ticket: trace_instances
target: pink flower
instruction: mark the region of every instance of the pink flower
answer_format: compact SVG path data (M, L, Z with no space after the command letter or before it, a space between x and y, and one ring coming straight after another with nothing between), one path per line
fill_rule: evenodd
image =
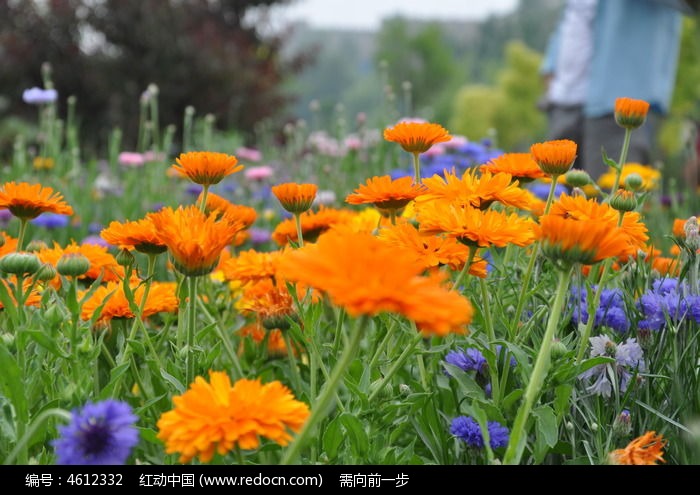
M119 154L118 159L119 164L126 167L131 167L131 168L143 166L145 162L145 158L142 154L134 152L123 152Z
M161 152L155 152L150 150L145 152L144 152L142 156L145 163L156 162L163 161L165 158L165 154Z
M361 149L363 144L361 139L356 135L353 134L346 137L344 141L344 145L347 149L352 150L357 150Z
M470 141L466 137L458 135L453 135L451 140L444 143L439 143L448 149L455 149L460 147L468 143Z
M253 162L257 162L261 161L262 157L262 153L255 149L245 147L241 147L236 150L235 155L241 160Z
M274 175L274 171L272 167L268 166L257 166L253 167L249 167L244 170L244 175L247 179L252 180L264 180L269 178Z

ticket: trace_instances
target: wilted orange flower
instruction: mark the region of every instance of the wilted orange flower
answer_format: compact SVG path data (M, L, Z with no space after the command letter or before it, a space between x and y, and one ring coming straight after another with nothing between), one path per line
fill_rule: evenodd
M163 242L167 245L175 268L183 274L189 276L197 276L209 273L215 268L222 251L234 238L242 228L242 223L228 221L226 215L222 221L217 221L217 213L206 215L199 210L194 204L187 207L180 206L177 210L167 207L156 213L149 214Z
M267 340L267 352L272 356L284 356L288 355L286 343L281 331L279 329L265 330L260 323L256 322L245 326L238 331L239 335L244 338L249 338L258 345ZM242 352L245 346L241 341L240 352Z
M65 202L61 193L55 191L50 187L44 187L38 184L8 182L0 187L0 209L7 209L16 217L23 219L34 219L42 213L48 212L67 215L73 215L73 208Z
M281 253L279 251L267 252L259 252L252 249L251 250L240 252L237 257L232 257L223 263L221 266L225 279L229 281L237 281L244 282L255 281L267 278L273 278L276 274L276 265Z
M479 167L481 172L489 172L493 174L503 173L510 174L514 180L518 180L523 183L543 178L547 176L534 160L530 153L505 153L492 159L487 163Z
M158 233L151 219L149 217L135 221L120 222L112 221L107 228L102 230L100 234L105 241L121 248L133 248L140 252L148 254L159 254L167 250L167 246L162 242Z
M549 214L540 217L540 223L537 229L539 238L542 242L542 250L545 255L553 259L571 263L592 264L607 258L615 258L633 255L636 251L629 242L627 237L621 229L596 220L577 220Z
M225 215L232 219L236 219L242 224L243 228L248 228L254 223L257 218L257 213L254 208L247 206L233 203L218 195L208 191L205 209L206 214L216 211L220 212L218 218ZM202 191L195 203L200 204L203 195Z
M316 196L318 188L317 184L312 184L285 183L271 187L272 192L279 201L284 209L291 213L298 214L305 212L310 209Z
M435 123L423 122L400 122L393 127L385 129L383 134L385 140L398 143L406 151L412 153L423 153L427 151L435 144L450 141L452 137L447 130L440 125Z
M554 140L533 144L530 149L531 154L534 160L544 173L551 175L560 175L566 173L571 167L575 160L577 152L577 145L574 141L563 139L565 140Z
M448 204L438 202L423 204L417 211L417 216L422 233L430 234L443 233L458 240L466 245L483 247L494 246L501 247L511 244L519 246L525 246L531 244L534 240L535 235L533 229L534 223L531 219L522 217L514 213L510 214L494 210L483 211L476 208L455 206Z
M354 211L322 207L317 212L307 211L300 215L302 234L306 242L314 242L320 234L328 230L335 225L351 222L354 217ZM286 219L278 224L272 233L271 238L280 246L286 246L290 241L298 243L296 227L293 219Z
M157 423L159 439L165 442L167 454L180 453L180 462L184 463L199 455L200 462L209 462L216 452L223 456L237 446L242 449L256 449L260 444L260 437L268 438L283 446L287 445L292 438L288 430L298 432L309 415L308 405L296 400L290 390L277 380L263 385L260 380L239 379L232 387L229 376L225 372L209 371L210 383L199 375L185 393L172 399L175 407L170 411L163 413Z
M650 107L649 103L643 100L628 98L617 98L615 102L615 121L620 126L629 129L634 129L639 127L645 122L648 111Z
M402 177L394 180L388 175L383 176L377 176L367 179L366 184L360 186L351 194L346 197L346 202L353 205L371 203L379 209L390 210L398 210L405 207L406 205L424 191L424 187L418 184L414 184L412 177Z
M444 177L439 175L424 179L422 183L426 186L427 191L415 199L418 204L438 201L447 202L457 206L471 206L475 208L484 209L488 208L493 202L498 201L504 205L522 209L529 209L533 197L530 192L520 188L518 181L513 181L511 175L506 173L493 174L489 172L484 172L479 176L476 169L469 169L462 176L458 178L453 168L451 172L445 171Z
M657 188L660 182L661 176L661 172L650 166L630 162L623 165L620 177L619 187L625 187L626 180L630 174L638 174L642 179L642 184L641 189L647 191L652 190ZM617 172L613 168L600 176L597 183L603 189L609 190L613 187Z
M469 255L469 248L452 237L444 237L421 234L411 223L403 222L398 225L382 229L379 233L379 238L391 245L415 255L415 261L426 269L434 268L443 265L448 265L453 271L461 270ZM470 274L484 278L487 274L487 261L475 257L469 269Z
M181 174L187 176L192 182L206 186L219 183L224 177L239 171L243 169L243 166L238 164L238 159L234 156L223 153L203 151L195 151L191 152L183 153L176 159L177 165L173 164L172 168Z
M118 264L114 256L110 253L106 247L93 244L83 244L79 245L74 242L62 249L59 244L55 242L53 248L46 248L35 252L42 262L51 264L52 266L57 267L59 261L64 254L80 254L86 257L90 264L88 271L78 278L95 280L102 274L102 281L107 282L117 281L123 279L125 275L123 267ZM56 277L54 281L55 285L60 284L60 278Z
M451 291L441 285L445 275L439 272L426 277L420 276L424 268L415 263L415 255L399 250L369 234L361 233L337 233L332 231L321 236L316 244L310 244L294 251L285 252L279 262L278 271L285 280L296 281L317 288L328 295L333 303L344 308L353 316L378 314L384 312L400 313L415 322L423 333L444 336L450 332L464 333L473 313L470 302L455 291Z
M108 323L114 318L132 318L136 317L131 309L121 282L112 282L100 287L82 304L81 318L86 321L92 319L96 312L102 307L95 322L103 325ZM142 319L161 312L174 313L178 311L178 299L176 295L176 284L172 282L157 282L153 281L143 310ZM142 284L132 284L134 299L137 306L141 305L146 286ZM79 297L84 297L85 291Z
M629 443L625 448L612 451L609 455L609 460L611 464L622 465L656 465L658 461L665 462L663 458L663 449L666 443L661 434L657 435L655 431L648 431L641 436L636 438Z

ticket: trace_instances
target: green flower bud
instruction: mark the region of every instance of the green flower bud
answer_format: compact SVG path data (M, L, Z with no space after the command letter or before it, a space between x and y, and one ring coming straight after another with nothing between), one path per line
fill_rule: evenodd
M43 282L47 282L53 280L57 276L57 272L56 268L52 265L48 263L43 263L35 275L35 279Z
M39 251L48 247L46 243L44 241L40 240L33 240L31 241L30 241L26 248L27 253L28 252L35 252Z
M632 191L638 191L642 188L644 184L644 180L639 174L635 172L628 175L624 182L625 188Z
M575 187L579 187L581 188L591 183L591 178L589 174L582 170L573 169L575 170L571 170L565 174L565 179L568 186Z
M637 201L633 192L631 191L627 191L623 189L619 189L618 191L614 193L610 200L610 206L616 210L623 212L629 212L634 211L637 206Z
M77 277L85 274L90 267L90 263L87 257L80 253L65 253L59 259L56 267L59 274L70 277Z
M115 257L117 262L120 266L127 267L131 266L135 263L135 258L131 252L127 249L123 247Z
M553 340L550 352L553 359L555 359L565 356L568 351L567 346L560 340L555 338Z
M33 274L39 270L41 264L37 256L32 253L20 252L16 252L5 255L0 260L0 270L6 273L18 275Z

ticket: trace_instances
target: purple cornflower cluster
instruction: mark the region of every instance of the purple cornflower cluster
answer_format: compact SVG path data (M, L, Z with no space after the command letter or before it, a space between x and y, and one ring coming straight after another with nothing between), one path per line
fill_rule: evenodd
M646 371L646 366L643 355L643 350L633 337L620 344L616 344L608 337L603 335L590 338L591 348L590 357L607 356L615 359L615 363L598 364L579 375L580 379L590 381L586 389L589 393L610 397L613 389L612 376L617 378L616 388L622 393L626 392L633 373Z
M623 334L629 330L631 325L626 313L626 309L622 290L616 288L612 289L603 289L600 299L600 303L595 312L593 324L596 329L604 326L612 329L621 334ZM573 287L569 305L573 306L572 323L577 324L581 323L586 324L589 318L588 307L588 295L586 289L579 287ZM592 289L592 294L598 289L594 286Z
M484 448L484 441L481 429L479 425L473 418L466 416L458 416L451 421L450 432L462 440L471 447L480 448ZM489 445L494 449L507 446L509 438L509 430L496 421L487 421L487 427L489 438Z
M638 323L638 329L643 330L651 330L655 331L662 330L668 322L675 324L681 323L687 318L692 318L695 322L700 323L700 296L687 294L689 288L684 284L680 284L676 278L669 278L654 281L651 288L637 300L637 307L642 314L642 318Z
M487 397L491 395L491 385L489 381L488 362L482 353L477 348L467 348L466 350L462 349L451 351L445 356L445 362L461 369L466 372L475 372L475 380L483 386ZM515 367L517 363L514 357L510 356L510 366ZM502 346L496 345L496 352L499 357L501 356ZM444 372L449 375L448 371Z

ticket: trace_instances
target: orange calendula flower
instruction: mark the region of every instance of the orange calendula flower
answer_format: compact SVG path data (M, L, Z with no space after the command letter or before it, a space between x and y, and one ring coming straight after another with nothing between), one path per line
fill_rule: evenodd
M279 201L284 209L291 213L300 214L310 209L316 196L319 187L315 184L284 183L271 187L272 192Z
M277 329L285 330L289 328L289 321L288 317L292 317L296 314L293 305L293 300L284 283L275 283L269 278L248 285L244 288L242 296L234 306L243 313L252 313L257 316L265 328L270 329L279 328Z
M448 204L437 202L424 204L417 211L417 216L421 232L427 234L443 233L449 237L453 237L468 246L488 247L492 246L501 247L511 244L519 246L525 246L531 244L534 240L535 236L533 228L534 223L531 219L522 217L514 213L510 214L494 210L483 211L476 208L455 206Z
M352 223L355 213L349 210L321 207L317 212L307 211L300 215L302 234L306 242L313 242L317 239L319 235L327 231L332 227L336 225ZM272 240L280 246L286 246L290 241L298 242L296 226L294 220L290 218L279 223L274 230L271 235Z
M549 175L561 175L566 173L572 166L577 155L577 145L574 141L563 139L565 140L554 140L533 144L530 149L531 154L534 160L542 170L545 173Z
M620 187L625 187L626 179L633 174L638 174L642 179L641 189L647 191L653 190L657 188L660 182L661 176L661 172L650 166L646 166L638 163L626 163L622 168L620 182ZM613 187L617 172L613 168L598 178L598 185L603 189L609 190Z
M219 218L224 215L230 218L238 220L242 224L243 228L248 228L257 220L257 213L254 208L247 206L233 203L218 195L208 191L205 209L206 213L211 213L218 210ZM204 193L200 193L196 203L200 205Z
M629 98L623 97L625 98L617 98L615 102L615 120L618 125L627 129L635 129L641 126L645 121L650 107L649 103L643 100Z
M110 282L104 286L100 286L82 305L81 318L86 321L96 317L96 322L103 325L108 323L115 318L132 318L136 317L131 309L121 282ZM174 313L178 311L178 299L176 295L176 284L169 282L152 282L143 310L142 318L146 318L154 314L163 312ZM137 306L141 305L146 287L142 284L132 284L134 300ZM80 298L84 297L85 293L81 293Z
M26 277L23 281L23 286L25 294L28 289L32 288L28 295L24 295L24 306L40 307L41 304L42 294L38 286L32 287L32 281ZM17 306L17 301L15 297L15 292L18 282L17 277L13 275L9 280L5 278L0 279L0 283L4 285L8 294L15 306ZM4 309L4 304L0 300L0 310Z
M383 135L385 140L398 143L406 151L412 153L423 153L427 151L435 144L450 141L452 137L447 130L440 125L435 123L423 122L400 122L393 127L385 129Z
M416 201L418 205L428 202L434 202L438 201L450 203L456 206L469 206L481 209L486 209L494 202L499 202L506 206L510 206L521 209L529 209L532 201L533 196L530 192L520 188L518 181L513 181L511 175L506 173L493 174L489 172L484 172L479 176L476 169L469 169L459 178L453 168L451 172L445 171L444 177L439 175L424 179L423 183L426 187L426 192L417 197Z
M72 207L65 202L61 193L55 191L50 187L46 187L36 184L8 182L0 187L0 209L7 209L16 217L27 220L36 218L42 213L48 212L57 214L72 215L73 211Z
M206 186L219 183L225 177L243 169L243 166L238 164L238 159L234 156L223 153L203 151L194 151L192 152L183 153L176 159L177 165L173 164L172 168L181 174L187 176L192 182Z
M242 224L234 221L229 221L226 215L218 222L216 213L205 215L194 205L186 207L181 206L176 210L168 207L156 213L149 214L162 240L167 246L176 269L185 276L198 276L210 273L217 265L220 255L224 248L230 244L236 235L242 228Z
M18 239L10 236L3 232L2 233L2 245L0 245L0 258L6 254L17 251L17 247Z
M423 185L414 184L412 177L402 177L394 180L388 175L384 176L378 176L367 179L366 184L360 186L351 194L346 197L346 202L353 205L370 203L382 210L398 210L404 207L424 191Z
M596 220L577 220L549 214L540 217L540 223L537 229L539 238L542 242L542 252L551 259L568 263L592 264L607 258L614 258L630 256L636 252L628 241L628 238L621 229Z
M285 340L282 332L278 329L266 330L258 323L252 323L241 328L238 333L241 337L250 339L256 344L260 344L267 340L267 351L270 356L287 356L288 352ZM239 352L242 353L245 348L245 344L242 340ZM297 351L296 346L292 345L296 354Z
M235 447L243 449L254 449L260 446L260 437L265 437L283 446L287 445L291 439L290 431L298 432L310 413L306 404L295 399L290 390L277 380L263 385L260 380L239 379L232 387L229 376L225 372L209 371L210 382L199 375L185 393L173 398L175 408L162 414L157 423L158 438L164 442L167 454L180 453L180 462L185 463L197 456L201 462L209 462L215 454L225 455Z
M641 436L636 438L629 443L625 448L612 451L609 455L609 460L611 464L620 465L656 465L658 461L665 462L663 458L663 449L666 443L661 434L657 435L655 431L648 431Z
M276 274L276 265L282 252L277 251L269 252L259 252L252 249L251 250L240 252L237 257L232 257L224 262L221 267L225 280L230 281L250 282L268 278L273 278Z
M147 254L159 254L167 250L167 246L162 242L153 222L151 218L146 218L135 221L120 222L112 221L107 228L102 230L100 234L105 241L120 248L135 249L140 252Z
M686 237L685 229L685 225L688 219L682 219L678 218L673 220L672 232L675 237L681 239Z
M84 256L89 262L89 269L84 273L78 277L82 279L89 279L94 280L101 276L103 282L108 282L117 281L124 278L125 274L123 267L118 264L114 256L110 253L106 247L93 244L83 244L79 245L74 242L62 249L57 242L52 248L41 249L35 253L43 263L48 263L57 268L59 261L63 255L71 255L75 254ZM56 277L54 283L55 287L60 285L60 278Z
M285 252L279 262L278 271L285 280L296 281L318 289L327 294L333 303L344 308L353 316L378 314L384 312L398 313L414 321L423 333L443 336L451 332L464 333L473 313L470 302L455 291L450 291L442 285L444 274L438 273L425 277L421 276L424 268L415 262L415 256L392 246L369 234L345 232L341 234L332 231L321 236L316 244L310 244L294 251Z
M522 184L530 181L543 178L547 176L537 164L530 153L506 153L492 159L487 163L479 167L481 172L489 172L493 174L504 173L510 174L513 180L519 180Z

